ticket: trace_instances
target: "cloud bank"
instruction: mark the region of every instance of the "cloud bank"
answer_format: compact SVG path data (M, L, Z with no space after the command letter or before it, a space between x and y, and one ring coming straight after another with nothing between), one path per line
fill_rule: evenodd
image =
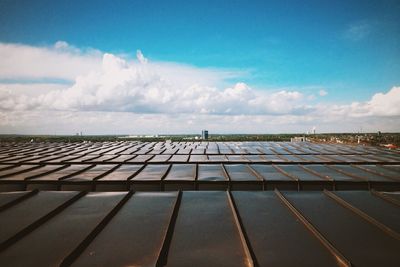
M239 79L245 72L207 68L200 68L179 63L154 61L147 59L139 49L136 54L136 59L132 59L127 56L101 52L94 49L81 50L61 41L52 46L46 47L38 47L16 44L0 44L0 57L6 59L0 63L0 84L0 132L7 133L71 133L84 128L91 133L109 133L110 128L103 125L113 125L113 133L160 133L196 132L203 128L208 128L215 132L303 132L313 125L318 125L318 129L329 131L353 131L362 123L364 129L378 130L398 131L400 114L400 87L393 87L389 91L377 93L368 101L337 105L333 103L321 104L318 99L327 95L327 91L321 88L315 91L316 98L299 90L279 89L269 90L254 88L243 82L229 83L229 79ZM69 81L67 82L45 82L49 79Z
M74 80L77 76L86 74L90 72L100 70L102 53L94 49L86 49L83 51L69 45L66 42L60 41L51 46L45 47L38 47L19 44L14 44L0 43L0 79L40 79L51 79Z

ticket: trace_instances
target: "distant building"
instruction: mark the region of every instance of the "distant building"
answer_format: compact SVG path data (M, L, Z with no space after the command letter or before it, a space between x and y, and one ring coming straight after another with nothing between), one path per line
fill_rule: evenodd
M291 142L306 142L306 138L304 137L293 137L292 139L291 137Z
M208 138L208 130L202 130L202 138L203 140L207 140Z

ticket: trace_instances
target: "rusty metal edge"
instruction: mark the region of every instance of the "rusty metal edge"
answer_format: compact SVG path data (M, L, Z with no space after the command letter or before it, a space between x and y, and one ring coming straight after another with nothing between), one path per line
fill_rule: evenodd
M133 191L129 191L116 205L97 225L79 244L76 248L71 251L70 254L63 259L60 265L60 267L65 266L70 266L81 254L89 245L95 238L107 225L118 212L131 197L134 193Z
M0 207L0 212L1 212L29 198L38 193L40 191L37 189L35 189L7 203Z
M380 192L376 191L373 189L370 190L371 194L388 202L390 202L390 203L400 207L400 202L397 200L389 196L385 195Z
M10 246L42 225L61 212L66 208L85 195L86 195L87 192L83 191L81 192L80 192L63 203L48 213L24 228L8 239L4 241L0 244L0 252L4 251L5 250Z
M277 170L284 175L297 182L297 191L300 191L300 183L298 178L292 175L285 171L281 168L280 167L275 165L276 164L271 164L271 166Z
M277 189L274 190L275 193L284 205L289 209L312 234L315 238L317 238L320 242L332 255L336 259L339 266L344 266L351 267L352 263L327 240L301 213L301 212L297 210L281 192Z
M246 165L249 170L262 182L262 190L263 192L266 188L266 184L267 182L262 175L253 168L251 164L248 164Z
M170 220L168 225L167 230L165 233L162 244L159 250L157 260L155 266L157 267L166 265L168 259L168 255L170 246L172 239L178 214L180 207L182 196L182 191L178 191L178 194L174 204L173 210L171 214Z
M395 178L384 174L370 169L363 166L363 167L360 166L355 164L351 164L351 166L364 171L369 173L377 175L388 179L396 182L400 182L398 181L400 180Z
M251 244L248 237L244 227L239 213L233 197L231 191L227 191L228 202L231 209L232 215L233 215L235 224L240 237L242 246L246 256L247 262L247 266L254 267L260 266L259 265L257 259L251 246Z
M400 241L400 234L395 231L389 227L370 216L366 213L352 205L337 195L332 192L323 189L323 193L332 199L345 208L351 211L356 214L369 223L375 226L393 238L394 238Z
M297 165L301 167L301 168L307 172L324 179L325 180L330 182L334 182L334 181L331 177L327 175L323 175L311 169L310 169L303 165L299 164Z

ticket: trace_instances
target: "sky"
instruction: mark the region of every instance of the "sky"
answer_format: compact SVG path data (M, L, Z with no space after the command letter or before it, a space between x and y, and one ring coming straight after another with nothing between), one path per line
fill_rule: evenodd
M208 129L210 133L305 133L315 128L317 132L400 132L400 1L373 1L232 1L138 1L42 1L0 0L0 134L73 134L80 131L86 134L164 134L200 133L202 129Z

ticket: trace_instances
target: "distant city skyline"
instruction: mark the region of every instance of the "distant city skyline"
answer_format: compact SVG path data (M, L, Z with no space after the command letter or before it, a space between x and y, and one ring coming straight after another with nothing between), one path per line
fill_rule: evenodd
M200 133L203 128L213 133L281 133L330 132L400 132L400 1L130 1L16 1L0 1L0 134L74 134L81 131L87 134L173 134Z

